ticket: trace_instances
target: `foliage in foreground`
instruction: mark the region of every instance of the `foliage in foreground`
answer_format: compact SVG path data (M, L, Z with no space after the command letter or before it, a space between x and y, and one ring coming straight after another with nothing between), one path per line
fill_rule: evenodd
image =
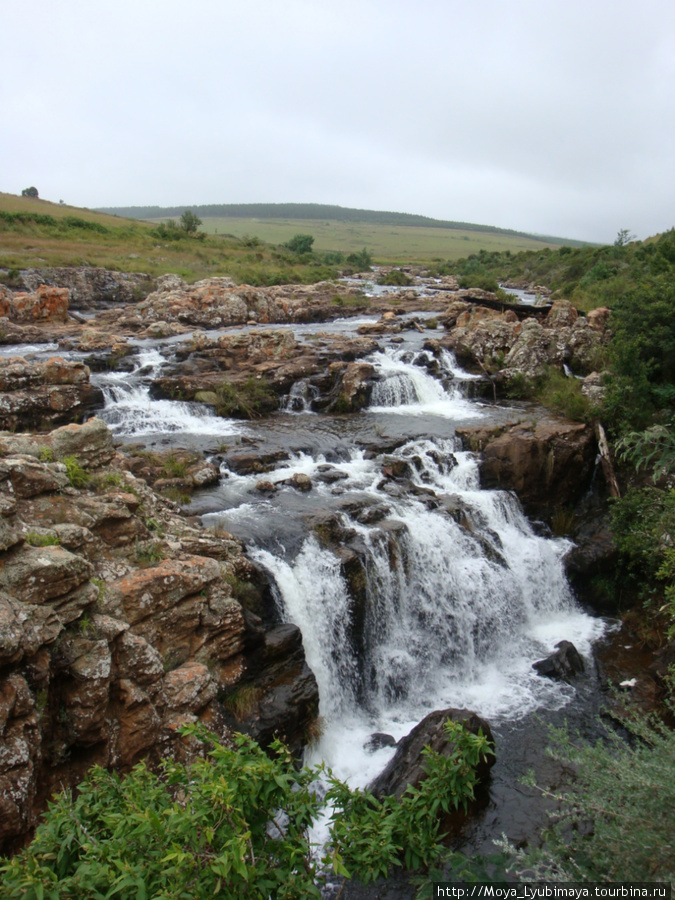
M399 865L433 865L442 855L437 812L463 806L473 795L476 763L490 751L485 737L468 733L461 724L448 722L445 727L456 748L449 758L428 752L428 778L417 791L408 790L399 805L389 798L379 801L367 792L354 792L329 774L329 796L336 804L326 856L320 861L309 844L308 828L324 806L316 785L323 768L295 770L290 752L277 741L272 759L250 737L236 736L236 749L229 749L199 728L189 726L183 732L212 744L209 756L188 766L168 761L159 776L140 763L125 779L96 767L82 784L76 799L65 793L53 802L30 847L0 867L4 897L25 900L71 900L114 898L122 900L198 900L215 896L225 889L228 898L320 898L320 881L336 874L369 881Z
M553 729L554 744L553 757L574 768L574 778L570 787L562 793L549 794L562 804L542 847L536 850L512 851L516 862L512 868L522 880L585 882L674 882L675 876L675 732L659 722L638 718L624 722L629 731L627 739L611 731L597 744L575 743L564 730Z

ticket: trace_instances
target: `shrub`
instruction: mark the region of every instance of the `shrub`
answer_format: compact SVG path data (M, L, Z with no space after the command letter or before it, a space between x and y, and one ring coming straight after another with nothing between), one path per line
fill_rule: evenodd
M462 806L473 794L477 761L490 750L484 737L467 733L460 724L446 723L456 749L451 758L427 751L427 777L418 790L409 789L399 804L389 797L379 802L367 792L354 791L330 776L329 796L336 804L326 856L320 861L312 854L307 831L323 807L321 793L313 788L323 768L296 768L290 752L278 741L273 742L270 756L248 737L236 734L233 749L223 745L197 725L182 729L183 736L206 742L211 748L207 759L198 759L190 765L167 761L157 775L141 762L124 778L96 767L79 786L76 798L64 791L51 805L30 846L0 866L6 900L70 897L188 898L198 900L219 896L257 900L321 898L319 883L335 873L351 877L343 859L348 859L352 875L367 882L403 863L408 867L439 862L446 852L440 844L438 812Z
M60 538L55 534L45 534L37 532L28 532L25 536L25 540L30 546L37 547L54 546L60 544Z
M573 768L573 783L565 791L543 792L562 805L541 849L514 852L516 874L527 879L576 882L672 882L675 878L675 832L672 826L675 807L675 732L656 721L634 719L623 721L630 734L626 740L613 732L606 732L604 740L592 745L572 739L565 731L553 729L553 757Z
M381 285L404 286L409 286L413 284L413 279L400 269L392 269L390 272L382 274L377 280L377 284Z
M66 468L67 476L71 485L76 488L82 488L86 486L90 479L90 475L84 469L80 464L76 456L71 455L63 458L62 461Z
M287 249L300 255L303 254L311 253L314 241L314 237L312 235L302 234L297 234L282 246Z
M546 373L537 386L536 395L537 400L544 406L571 419L579 421L585 421L589 419L591 411L591 405L588 399L581 391L581 383L578 379L551 368Z
M276 407L276 396L268 383L263 380L249 376L244 382L238 383L225 381L216 391L217 397L216 413L224 417L235 417L249 419L257 418Z

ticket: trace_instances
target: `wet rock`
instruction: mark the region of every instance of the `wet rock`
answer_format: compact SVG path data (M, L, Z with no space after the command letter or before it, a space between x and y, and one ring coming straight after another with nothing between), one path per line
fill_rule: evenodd
M256 486L256 490L261 493L272 494L276 493L277 489L276 484L270 481L266 480L262 480L257 482Z
M374 367L368 363L354 363L348 364L341 379L338 398L335 404L335 411L340 413L355 412L367 406L372 388L371 380L374 372Z
M224 702L235 727L249 734L265 746L275 737L280 737L296 755L306 742L308 733L318 713L318 688L315 677L305 662L300 630L295 625L285 624L268 630L260 647L251 657L248 666L249 672L255 672L255 679L244 684L245 693L236 688Z
M389 734L376 732L372 734L364 745L364 749L369 753L373 753L381 749L389 747L395 747L397 743L394 737Z
M306 492L312 490L312 482L310 477L303 473L295 473L288 481L289 484L297 490L301 492Z
M471 733L478 734L479 730L494 744L493 736L489 724L475 713L468 710L450 708L433 712L427 716L405 737L398 742L396 753L381 774L369 785L369 789L378 797L392 795L399 800L408 786L418 787L426 777L423 751L426 747L445 756L449 756L454 752L455 746L444 730L444 724L449 719L454 722L460 722ZM480 782L486 780L495 758L490 755L480 762L477 770Z
M584 662L576 648L571 642L564 640L556 644L556 651L544 659L536 662L531 666L540 675L559 680L568 681L572 678L584 672L585 668Z

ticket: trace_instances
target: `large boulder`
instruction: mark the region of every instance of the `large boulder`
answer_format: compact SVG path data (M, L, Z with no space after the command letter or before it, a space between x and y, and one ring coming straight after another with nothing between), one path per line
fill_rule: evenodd
M596 445L593 429L588 425L564 419L551 419L536 424L522 423L507 428L463 427L456 431L467 448L481 453L480 468L481 486L492 489L496 488L515 491L527 514L536 517L550 518L556 510L576 504L589 487L594 469Z
M462 724L465 729L473 734L483 733L494 746L494 740L489 724L475 713L465 709L448 708L430 713L406 736L398 742L396 753L381 774L369 785L369 789L378 797L390 795L400 799L408 787L416 788L426 779L424 749L428 748L445 756L449 756L455 751L455 746L443 727L448 720ZM477 771L479 781L483 782L488 778L490 769L495 760L494 755L487 755L479 764Z
M4 314L13 322L17 324L46 324L65 323L68 318L69 300L70 302L69 292L66 288L52 287L42 283L33 293L20 292L12 294L9 301L9 308Z

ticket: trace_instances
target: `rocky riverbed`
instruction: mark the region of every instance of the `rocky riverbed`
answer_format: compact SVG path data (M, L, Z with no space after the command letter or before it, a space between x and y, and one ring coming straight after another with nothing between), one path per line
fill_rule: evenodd
M567 365L597 391L600 380L592 368L608 335L606 310L580 317L562 300L542 310L509 308L455 285L418 278L415 288L372 296L359 284L249 288L220 277L189 286L171 274L153 284L110 274L53 270L24 277L24 293L0 288L3 351L0 366L0 841L11 849L29 834L51 791L77 783L93 763L125 770L140 758L200 752L177 735L179 725L199 719L222 737L243 729L264 743L281 734L297 753L313 741L312 758L327 757L341 774L368 780L386 766L396 742L433 709L468 706L493 721L498 741L516 742L499 751L492 777L493 800L472 840L480 847L508 810L527 820L512 783L523 738L516 735L532 711L596 708L599 690L592 663L562 682L540 677L531 666L564 639L573 639L587 660L605 625L579 607L565 577L565 559L575 558L575 584L582 595L592 567L612 559L611 543L601 542L603 486L593 429L523 404L494 403L511 379ZM551 524L566 511L578 512L579 547L551 536ZM374 731L389 736L377 749L363 749Z

